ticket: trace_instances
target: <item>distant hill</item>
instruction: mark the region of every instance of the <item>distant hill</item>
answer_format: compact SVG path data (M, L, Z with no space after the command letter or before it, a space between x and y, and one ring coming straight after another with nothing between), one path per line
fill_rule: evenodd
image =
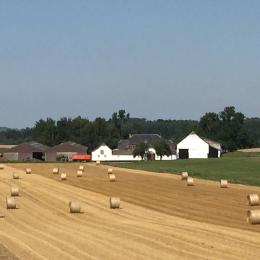
M5 127L0 127L0 132L6 131L10 128Z

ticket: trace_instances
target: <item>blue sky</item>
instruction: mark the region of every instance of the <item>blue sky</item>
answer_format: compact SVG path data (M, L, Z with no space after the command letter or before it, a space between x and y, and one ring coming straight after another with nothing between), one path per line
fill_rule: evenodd
M260 86L260 1L218 0L189 0L169 1L165 0L93 1L64 1L52 0L38 1L0 0L0 126L18 127L33 126L37 119L49 117L56 119L62 116L75 116L79 115L92 119L98 116L109 118L114 111L125 108L132 116L143 117L150 119L198 119L207 111L219 112L227 105L233 105L247 116L260 116L259 104Z

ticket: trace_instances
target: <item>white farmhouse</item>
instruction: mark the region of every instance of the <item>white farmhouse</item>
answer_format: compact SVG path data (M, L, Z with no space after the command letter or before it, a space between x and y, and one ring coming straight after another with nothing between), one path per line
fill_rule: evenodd
M117 149L113 150L108 147L107 145L103 144L102 145L92 152L92 161L140 161L142 157L138 156L134 157L131 152L125 151L121 151Z
M147 152L147 160L149 155L149 159L154 160L160 160L161 158L156 153L155 149L153 148L153 144L162 139L161 135L155 134L137 134L129 136L129 139L120 140L118 144L118 148L113 150L110 149L107 145L103 144L96 149L92 153L92 160L95 161L139 161L143 159L139 156L134 157L133 152L137 145L141 142L147 143L150 147ZM162 156L162 160L176 160L175 148L171 147L172 155L168 156ZM169 141L169 145L173 146L172 145Z
M198 158L216 158L220 157L222 151L221 146L221 144L211 140L204 138L198 136L195 132L191 132L190 134L179 143L177 145L177 156L179 159Z

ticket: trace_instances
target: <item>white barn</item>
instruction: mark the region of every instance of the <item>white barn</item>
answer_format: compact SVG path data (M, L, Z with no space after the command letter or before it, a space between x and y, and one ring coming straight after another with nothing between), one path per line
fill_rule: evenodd
M195 132L191 132L188 136L184 138L181 142L177 144L177 150L176 152L179 159L200 158L219 158L221 154L222 150L221 148L221 144L211 140L198 136Z

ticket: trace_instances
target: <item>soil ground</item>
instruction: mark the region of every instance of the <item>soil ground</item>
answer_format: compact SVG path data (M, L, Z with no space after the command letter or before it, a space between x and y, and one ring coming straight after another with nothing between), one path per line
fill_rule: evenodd
M5 196L10 193L10 186L19 185L21 192L21 196L16 198L19 209L15 210L1 209L2 213L5 217L0 219L0 241L8 250L21 259L260 259L260 225L249 225L246 221L246 213L249 208L246 199L246 194L256 192L260 195L260 188L256 187L233 184L226 189L221 189L217 182L195 179L195 186L189 187L176 175L152 173L136 170L113 168L117 181L113 183L108 182L107 166L97 166L93 164L85 164L85 171L83 177L77 179L76 172L79 164L46 164L9 164L0 174L0 204L5 205ZM69 214L68 209L69 200L76 200L81 203L83 214ZM109 196L117 196L121 198L121 209L112 211L109 206ZM68 177L67 181L60 181L59 175L53 175L51 170L55 167L59 167L62 172L66 172ZM18 172L21 178L17 180L11 179L14 171ZM24 172L24 168L32 168L32 174L27 176Z

